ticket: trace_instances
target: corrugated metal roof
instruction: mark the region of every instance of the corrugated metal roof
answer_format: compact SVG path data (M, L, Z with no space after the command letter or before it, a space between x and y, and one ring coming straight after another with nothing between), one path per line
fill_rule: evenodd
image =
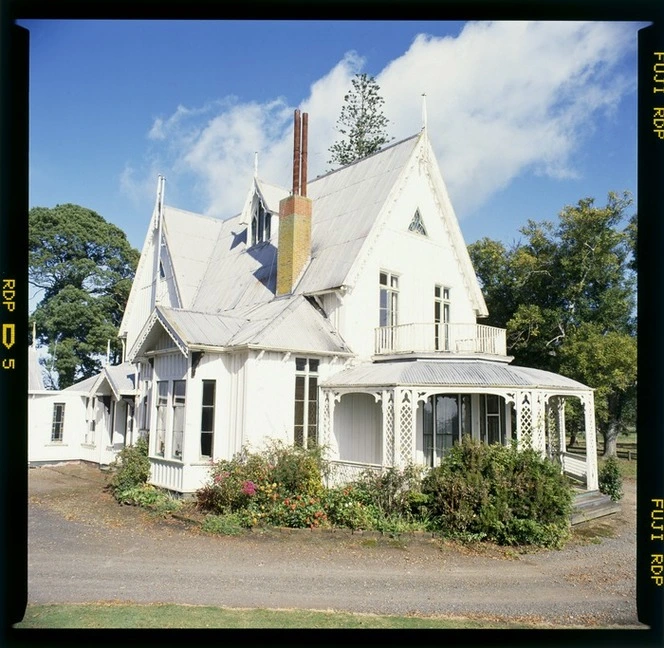
M340 372L323 383L324 387L381 386L404 385L422 386L439 385L446 387L536 387L586 391L590 388L578 382L552 372L488 361L474 360L463 361L442 359L438 361L404 361L365 363Z
M73 391L80 392L89 393L95 385L98 380L99 380L101 373L99 373L87 378L82 380L66 388L61 391Z
M164 206L164 234L172 262L183 308L191 307L194 298L209 264L210 259L218 243L218 239L224 223L220 220L167 206Z
M312 244L311 261L297 287L297 293L310 293L337 287L345 283L348 274L366 238L370 232L391 190L411 155L419 139L417 135L383 149L377 153L309 182L307 188L307 195L315 201L312 219Z
M135 367L130 363L126 362L119 365L108 366L104 367L103 374L110 384L113 390L116 395L133 395L136 393L135 378Z
M328 321L301 295L214 314L159 307L160 312L186 346L216 346L224 348L249 345L272 349L338 353L349 353L348 347Z
M251 247L247 245L247 214L242 214L224 221L165 206L164 220L169 252L172 258L183 307L202 312L219 312L272 300L276 290L276 280L279 200L289 195L288 190L257 179L256 183L268 209L272 212L271 241ZM419 136L414 136L345 167L310 181L307 186L307 195L314 200L311 261L296 289L299 294L335 288L343 284L390 191L417 143Z

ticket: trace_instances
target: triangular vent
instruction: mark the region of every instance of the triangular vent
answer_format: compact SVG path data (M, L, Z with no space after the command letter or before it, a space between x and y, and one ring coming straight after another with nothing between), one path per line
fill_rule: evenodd
M419 209L417 209L411 222L408 229L411 232L420 234L427 237L427 232L423 222L420 214Z

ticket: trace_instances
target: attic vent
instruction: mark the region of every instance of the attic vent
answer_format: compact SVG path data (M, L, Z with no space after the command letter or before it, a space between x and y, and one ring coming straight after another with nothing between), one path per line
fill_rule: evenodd
M417 209L411 222L408 229L412 232L427 236L426 228L425 227L420 214L419 209Z

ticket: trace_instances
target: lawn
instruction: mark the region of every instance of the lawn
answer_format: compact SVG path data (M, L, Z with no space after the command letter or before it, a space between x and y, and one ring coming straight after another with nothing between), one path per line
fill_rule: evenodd
M532 624L459 617L387 616L328 611L245 609L233 609L199 606L163 604L147 605L124 603L98 603L90 604L29 605L24 618L15 628L92 629L120 628L125 629L266 629L294 629L298 628L321 629L504 629L542 627Z

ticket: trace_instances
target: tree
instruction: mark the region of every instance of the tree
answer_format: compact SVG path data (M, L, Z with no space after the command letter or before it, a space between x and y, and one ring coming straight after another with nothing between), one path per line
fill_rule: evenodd
M57 371L59 388L65 388L79 379L95 375L101 368L100 356L105 356L108 340L111 340L113 362L120 360L121 349L116 336L140 254L129 243L124 232L92 210L74 204L65 204L50 208L36 207L29 211L29 283L43 290L44 294L31 318L36 322L40 342L48 343L50 358L45 362Z
M388 138L386 130L389 120L382 114L382 107L384 100L379 93L380 88L374 78L365 74L356 74L352 82L352 90L344 96L344 103L337 124L337 130L344 137L339 141L335 142L329 149L331 157L327 164L347 165L354 161L365 157L377 151L392 138Z
M515 363L563 373L596 389L596 418L605 442L605 456L615 453L615 441L635 394L636 367L634 243L636 239L636 217L627 220L625 212L632 203L629 194L610 193L605 207L597 207L591 197L563 209L557 223L529 221L520 231L525 238L508 249L501 243L485 238L468 247L491 314L487 323L507 329L508 350L515 358Z

